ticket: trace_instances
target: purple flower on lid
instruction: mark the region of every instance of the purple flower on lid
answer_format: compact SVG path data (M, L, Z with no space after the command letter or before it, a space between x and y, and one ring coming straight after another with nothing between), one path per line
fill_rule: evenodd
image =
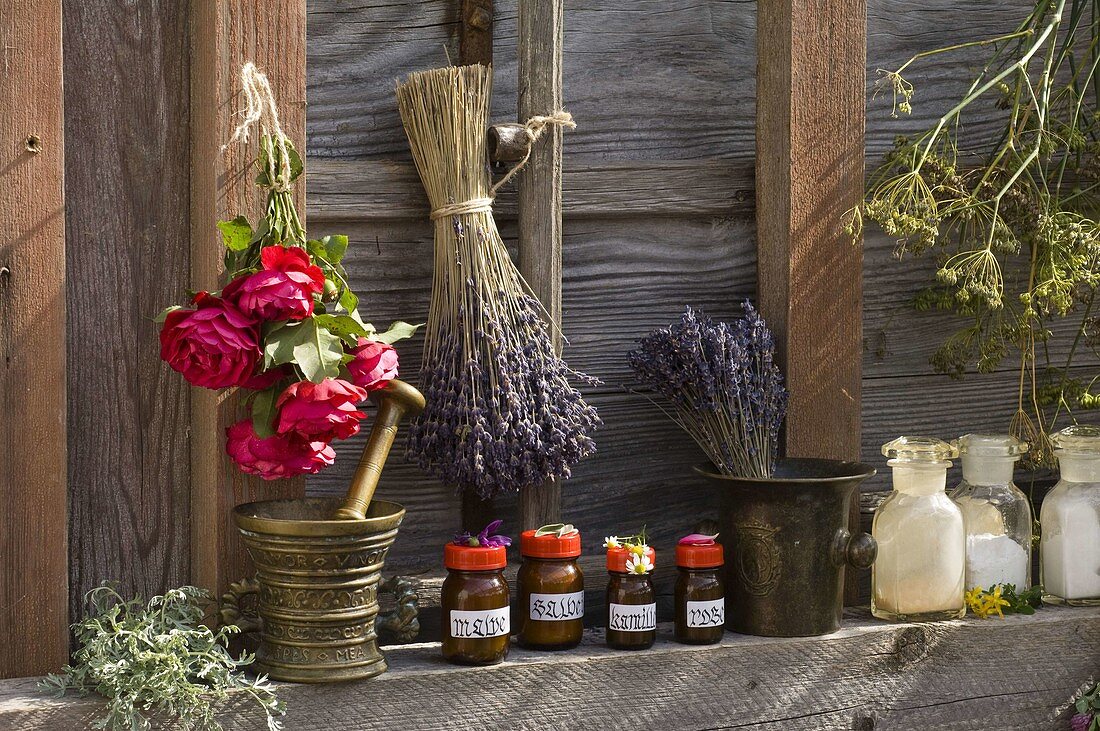
M498 519L491 522L477 535L466 532L455 536L454 542L456 545L472 547L507 547L511 546L511 539L507 536L494 533L502 526L503 521Z
M1092 721L1092 717L1091 714L1083 713L1078 713L1073 715L1070 722L1072 731L1087 731Z

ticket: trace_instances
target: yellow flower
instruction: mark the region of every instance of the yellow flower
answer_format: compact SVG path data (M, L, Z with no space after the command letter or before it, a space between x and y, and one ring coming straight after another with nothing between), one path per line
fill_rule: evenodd
M994 613L1003 618L1003 614L1002 607L1010 606L1009 602L1002 598L1003 587L1000 584L996 585L991 593L987 593L984 599L984 604L986 616L990 616Z
M629 551L634 554L638 556L643 556L648 548L645 544L631 544L627 546Z
M987 592L981 587L977 587L965 593L965 602L968 608L978 617L983 619L991 617L995 614L1003 618L1002 607L1010 606L1010 602L1002 598L1003 586L995 585L991 591Z
M970 611L980 618L985 618L988 616L986 612L985 605L983 598L984 591L982 587L977 586L966 592L964 596L966 605Z

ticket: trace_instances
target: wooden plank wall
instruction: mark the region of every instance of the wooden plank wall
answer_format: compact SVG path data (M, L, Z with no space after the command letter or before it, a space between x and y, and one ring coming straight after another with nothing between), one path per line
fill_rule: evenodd
M80 616L82 594L106 579L118 583L122 591L147 595L189 582L189 455L189 386L159 360L158 325L152 319L165 305L182 300L189 285L189 62L187 2L168 0L126 9L106 0L65 0L64 11L67 263L68 275L68 383L70 527L70 604L74 616Z
M66 355L63 335L66 325L64 174L65 147L62 88L62 7L60 1L0 0L0 193L0 502L3 506L0 531L0 598L0 677L41 673L62 664L68 653L66 482Z

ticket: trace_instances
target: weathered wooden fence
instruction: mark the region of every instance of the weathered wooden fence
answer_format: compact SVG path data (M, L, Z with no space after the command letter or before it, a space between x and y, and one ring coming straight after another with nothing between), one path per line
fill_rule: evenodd
M393 99L393 79L462 56L463 16L489 2L380 0L150 1L122 9L108 0L0 0L0 142L0 356L0 499L0 634L18 639L0 655L0 675L32 674L59 666L66 655L64 626L83 592L105 578L145 595L192 580L215 588L244 574L227 510L233 503L268 496L343 491L362 442L344 443L336 466L306 483L257 484L228 469L221 455L221 427L235 405L192 390L157 360L155 313L188 287L215 286L217 251L214 219L255 200L238 155L218 156L237 107L235 68L250 58L272 75L288 133L308 150L307 209L311 231L350 234L349 269L371 320L422 320L428 307L432 233ZM605 381L591 395L606 423L593 456L562 487L561 514L584 529L588 550L605 534L648 524L659 546L691 528L708 511L707 487L689 471L700 453L643 398L627 392L626 352L640 335L675 318L686 303L721 319L736 316L740 298L757 294L780 334L795 399L789 434L792 452L877 459L878 444L904 431L950 436L1007 424L1015 376L1008 370L955 383L931 374L926 361L944 325L939 315L915 315L906 304L924 279L918 265L896 266L888 239L872 237L861 251L843 241L837 216L859 196L864 105L877 67L892 67L919 50L1013 27L1029 0L969 4L943 0L787 0L763 4L742 0L671 4L662 0L577 0L564 12L563 100L580 125L564 139L561 303L570 364ZM410 512L389 564L401 572L435 565L438 548L462 523L462 501L394 456L378 494L404 503ZM516 119L519 78L517 0L496 0L492 15L497 119ZM929 62L930 83L919 86L912 130L936 115L965 82L956 59ZM870 102L865 154L877 159L897 131L880 103ZM516 240L516 197L509 192L496 207L506 240ZM405 376L418 371L420 340L399 345ZM518 516L515 498L492 506L505 517Z

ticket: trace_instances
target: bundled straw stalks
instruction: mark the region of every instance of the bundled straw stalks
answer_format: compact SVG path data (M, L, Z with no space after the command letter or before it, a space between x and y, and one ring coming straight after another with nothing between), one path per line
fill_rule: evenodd
M571 380L593 381L569 368L555 350L545 313L510 259L491 212L492 197L486 140L491 92L491 69L477 65L413 73L397 89L399 108L415 162L430 202L435 226L435 268L421 379L428 406L410 427L409 452L422 468L460 490L471 490L484 497L538 485L552 478L568 478L571 466L595 450L591 434L600 424L596 411L571 384Z

